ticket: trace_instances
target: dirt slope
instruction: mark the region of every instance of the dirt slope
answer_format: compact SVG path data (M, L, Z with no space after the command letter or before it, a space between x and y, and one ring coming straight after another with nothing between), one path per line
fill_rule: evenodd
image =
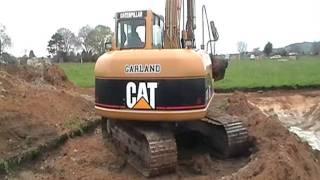
M249 98L249 102L263 111L266 115L271 116L277 116L284 126L288 128L290 132L296 134L303 140L307 142L314 149L320 151L320 100L319 91L310 91L305 93L296 94L286 93L274 94L273 97L263 94L257 94Z
M249 104L245 95L243 94L234 94L229 100L229 106L227 109L228 113L235 115L247 117L246 123L248 126L250 135L255 138L256 148L256 152L251 156L251 160L246 167L242 168L236 173L229 177L232 179L305 179L311 180L312 179L318 179L320 176L320 165L319 161L314 154L309 145L300 141L298 137L289 132L279 121L276 116L269 118L264 115L261 111Z
M80 123L94 114L93 107L93 103L87 96L80 94L74 86L67 79L64 73L58 67L53 65L41 70L25 66L20 67L14 66L2 67L0 73L0 159L13 155L43 142L73 128L77 128Z

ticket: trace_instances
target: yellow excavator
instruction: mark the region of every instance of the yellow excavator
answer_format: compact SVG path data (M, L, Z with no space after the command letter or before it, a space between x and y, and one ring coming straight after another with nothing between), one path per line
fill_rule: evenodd
M209 22L207 17L206 6L202 6L202 42L200 50L196 48L195 33L196 26L195 7L195 0L166 0L166 7L165 18L149 10L145 11L132 11L115 13L115 33L112 41L106 42L106 53L99 58L95 67L95 107L97 114L102 115L102 130L105 137L109 138L118 149L127 156L127 161L145 176L150 177L172 172L176 170L178 154L176 137L196 133L201 135L201 141L210 147L215 153L225 157L236 156L247 150L248 140L248 133L241 121L228 117L214 118L207 116L210 103L214 103L214 82L223 79L228 62L215 58L215 42L219 37L213 21ZM205 31L207 34L207 44L205 40Z

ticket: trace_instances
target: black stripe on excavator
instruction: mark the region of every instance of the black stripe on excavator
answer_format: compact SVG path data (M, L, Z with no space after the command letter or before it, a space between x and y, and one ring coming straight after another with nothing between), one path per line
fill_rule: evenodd
M126 93L127 85L130 81L138 85L140 83L157 82L157 87L155 91L155 108L152 110L184 110L201 109L205 108L208 102L208 99L206 99L206 93L209 87L205 78L193 79L165 80L118 80L102 79L96 78L96 86L95 90L96 96L96 106L113 109L129 109L127 105L126 97ZM135 96L137 96L138 88L135 93ZM148 95L150 95L150 91L148 89Z

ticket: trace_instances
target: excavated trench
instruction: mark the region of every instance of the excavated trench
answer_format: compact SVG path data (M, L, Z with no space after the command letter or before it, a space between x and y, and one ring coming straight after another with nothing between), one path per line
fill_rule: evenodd
M290 132L294 133L298 136L304 141L308 142L309 145L315 150L320 151L320 97L315 95L309 94L291 94L287 95L274 96L266 97L262 97L250 98L249 103L257 107L268 116L277 116L284 126L288 128Z

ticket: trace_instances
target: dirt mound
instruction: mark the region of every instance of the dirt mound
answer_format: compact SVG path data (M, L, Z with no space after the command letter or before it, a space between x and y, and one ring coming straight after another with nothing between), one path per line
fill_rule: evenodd
M67 88L73 87L72 83L69 81L66 75L63 70L56 65L49 65L43 64L42 66L38 67L31 66L27 65L8 65L2 66L0 70L4 71L22 80L38 85L49 85Z
M229 178L236 179L318 179L320 175L320 164L313 152L310 146L305 143L300 142L299 138L298 138L287 130L280 122L277 118L277 116L272 117L268 117L255 107L249 104L245 95L240 93L238 93L229 98L229 105L227 109L228 113L242 117L245 117L245 122L248 126L250 136L255 137L256 151L250 158L250 162L243 168Z
M32 67L23 66L19 67L15 66L8 66L4 69L0 70L0 152L0 159L13 155L33 146L43 142L54 136L56 136L72 129L80 128L81 123L94 116L94 102L80 91L69 82L62 71L56 66L50 66L43 70L35 69Z
M56 65L52 65L47 69L46 70L44 74L44 80L52 85L57 86L70 86L71 84L63 70Z

